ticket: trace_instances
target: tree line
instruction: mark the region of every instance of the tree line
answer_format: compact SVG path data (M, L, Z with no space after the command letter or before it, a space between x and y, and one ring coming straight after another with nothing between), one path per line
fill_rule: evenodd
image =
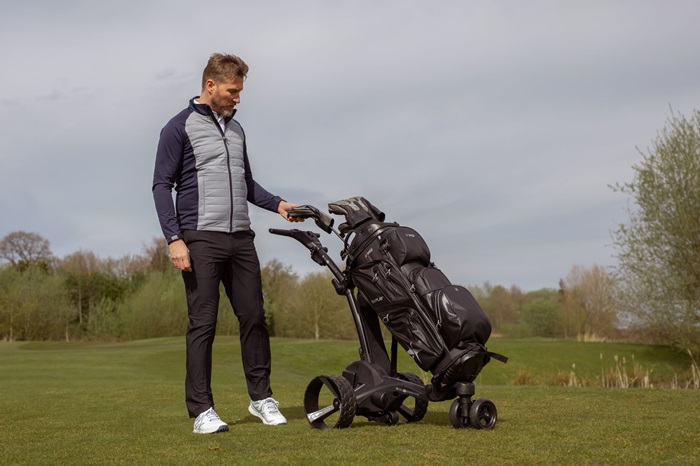
M17 231L0 240L0 256L7 261L0 268L0 340L122 340L183 335L187 325L187 306L180 273L169 263L165 241L155 237L140 255L102 259L88 251L79 251L60 258L53 258L47 240L37 233ZM486 284L469 288L492 321L494 333L513 336L575 337L580 338L612 338L618 335L612 277L601 267L586 268L578 266L561 282L558 289L544 289L527 293L515 286L508 288ZM261 267L266 316L272 336L319 339L357 339L355 326L345 297L337 295L331 283L332 275L326 271L314 272L301 277L289 266L274 259ZM225 297L220 300L218 334L237 335L238 327L229 302Z
M612 232L619 262L615 268L574 266L556 287L526 292L515 286L506 287L487 283L469 288L492 322L494 333L512 337L534 336L584 339L625 339L673 346L700 354L700 111L688 118L674 113L634 168L634 180L611 188L630 197L629 220ZM139 255L102 259L89 251L79 251L62 258L53 258L48 240L35 232L15 231L0 241L0 340L124 340L183 335L187 326L186 300L179 272L171 266L164 241L156 237ZM301 277L289 266L274 259L262 267L265 310L271 335L278 337L356 339L356 329L344 297L337 295L326 270ZM227 335L237 334L238 326L227 299L221 299L217 333Z

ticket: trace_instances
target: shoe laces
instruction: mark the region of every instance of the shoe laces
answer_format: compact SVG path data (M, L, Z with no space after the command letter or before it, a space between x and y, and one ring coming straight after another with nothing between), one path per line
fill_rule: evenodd
M271 398L267 398L261 402L260 407L260 411L266 412L270 414L275 414L279 413L279 408L278 410L279 402Z
M214 421L218 421L221 419L220 418L213 408L209 409L203 413L206 420L210 422Z

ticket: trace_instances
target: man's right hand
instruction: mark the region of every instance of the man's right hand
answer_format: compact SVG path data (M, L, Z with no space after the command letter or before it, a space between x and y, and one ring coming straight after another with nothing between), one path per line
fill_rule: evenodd
M169 244L169 251L171 260L174 266L183 271L190 272L192 271L191 267L189 251L184 241L180 239L174 241Z

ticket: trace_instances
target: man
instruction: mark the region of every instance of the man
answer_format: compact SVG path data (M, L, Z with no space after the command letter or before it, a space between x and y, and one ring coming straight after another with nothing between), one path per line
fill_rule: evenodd
M213 54L203 72L201 95L190 100L189 106L168 122L161 132L156 157L152 190L156 208L162 230L168 242L172 264L182 271L186 292L189 321L186 337L186 405L196 433L211 433L228 431L228 426L215 412L211 387L212 349L215 333L219 300L219 282L223 285L240 325L240 340L244 372L251 401L248 411L268 425L286 424L286 420L278 408L278 402L273 399L269 381L271 362L269 336L264 317L260 266L253 240L255 236L249 225L248 202L267 210L277 212L288 221L296 221L287 216L291 207L297 206L271 194L253 180L247 153L245 136L241 126L233 119L248 70L244 61L233 55ZM172 188L176 191L176 204L172 198Z

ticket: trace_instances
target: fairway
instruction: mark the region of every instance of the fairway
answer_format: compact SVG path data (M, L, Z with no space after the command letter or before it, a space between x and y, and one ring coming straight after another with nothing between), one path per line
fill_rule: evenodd
M0 409L4 417L0 427L0 464L454 464L697 464L700 459L700 390L618 389L591 386L564 387L546 384L560 371L569 371L575 362L580 377L592 381L609 356L634 351L635 360L656 372L684 371L683 364L657 350L644 355L645 347L602 343L593 344L538 340L493 340L489 348L512 358L506 366L493 361L477 380L477 397L491 398L499 408L499 421L492 432L452 428L447 413L451 402L431 403L426 417L420 423L391 426L373 424L358 416L347 430L313 431L305 419L302 403L305 387L316 374L336 374L357 357L357 342L273 339L273 391L290 424L277 427L265 426L246 412L248 401L236 337L219 337L215 345L213 386L217 411L232 428L228 434L194 435L184 405L184 337L109 344L67 343L0 343ZM536 385L518 386L510 384L516 373L529 371ZM407 356L402 355L399 370L419 372Z

